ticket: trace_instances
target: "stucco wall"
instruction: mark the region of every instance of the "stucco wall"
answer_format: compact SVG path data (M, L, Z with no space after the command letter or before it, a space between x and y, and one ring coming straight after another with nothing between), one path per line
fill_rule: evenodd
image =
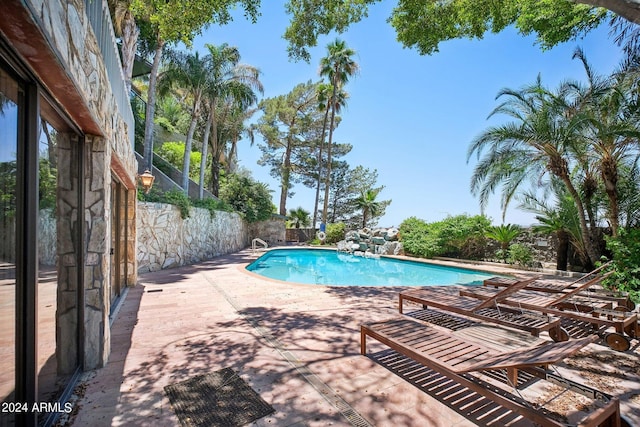
M221 255L238 251L248 246L250 241L247 224L238 214L219 211L212 217L208 210L199 208L191 208L189 217L183 220L177 207L166 204L142 202L138 202L137 215L137 227L138 235L137 256L139 273L154 271L195 263Z

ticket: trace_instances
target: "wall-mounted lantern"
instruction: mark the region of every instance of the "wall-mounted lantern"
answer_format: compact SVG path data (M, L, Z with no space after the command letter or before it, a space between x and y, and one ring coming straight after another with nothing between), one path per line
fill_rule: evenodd
M152 186L155 179L155 178L147 168L143 174L139 175L139 178L142 185L144 189L146 194L148 194Z

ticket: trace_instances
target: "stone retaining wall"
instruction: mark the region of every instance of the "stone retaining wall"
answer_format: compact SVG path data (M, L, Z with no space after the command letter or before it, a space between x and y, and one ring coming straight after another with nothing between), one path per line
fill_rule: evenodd
M179 209L173 205L144 202L138 202L137 215L137 224L138 240L137 249L138 271L140 273L176 267L195 263L221 255L238 251L248 246L250 242L248 227L244 220L236 213L217 211L213 218L207 209L191 208L189 217L185 219L181 218Z

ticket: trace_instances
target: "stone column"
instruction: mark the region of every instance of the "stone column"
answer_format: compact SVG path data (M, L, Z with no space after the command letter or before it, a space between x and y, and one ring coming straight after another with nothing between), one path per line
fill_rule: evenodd
M110 280L109 267L110 217L110 146L104 138L93 136L86 136L85 147L85 193L84 214L86 243L85 274L84 280L85 296L85 314L84 325L85 331L84 366L87 370L101 367L106 364L110 350L110 330L109 326L110 298L109 285Z
M58 374L72 374L78 364L78 262L77 251L83 249L76 247L82 228L78 220L79 216L78 204L79 200L78 157L78 151L82 148L76 135L59 132L57 136L57 157L58 164L57 187L57 219L56 223L58 260L57 264L58 278L56 324L56 355Z

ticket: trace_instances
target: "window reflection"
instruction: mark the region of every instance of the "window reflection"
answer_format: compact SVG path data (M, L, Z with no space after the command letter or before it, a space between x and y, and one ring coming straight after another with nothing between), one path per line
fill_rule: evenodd
M68 379L68 374L60 374L56 357L56 321L58 276L56 266L56 207L57 165L57 145L58 131L43 117L40 124L39 141L39 184L38 243L39 272L38 287L38 402L55 402L62 392ZM46 414L41 414L42 419Z
M0 70L0 401L14 402L15 380L15 313L16 291L15 287L16 225L16 193L17 163L18 95L19 87L17 83L7 75L4 71ZM13 415L2 411L0 415L0 425L10 425L14 423Z

